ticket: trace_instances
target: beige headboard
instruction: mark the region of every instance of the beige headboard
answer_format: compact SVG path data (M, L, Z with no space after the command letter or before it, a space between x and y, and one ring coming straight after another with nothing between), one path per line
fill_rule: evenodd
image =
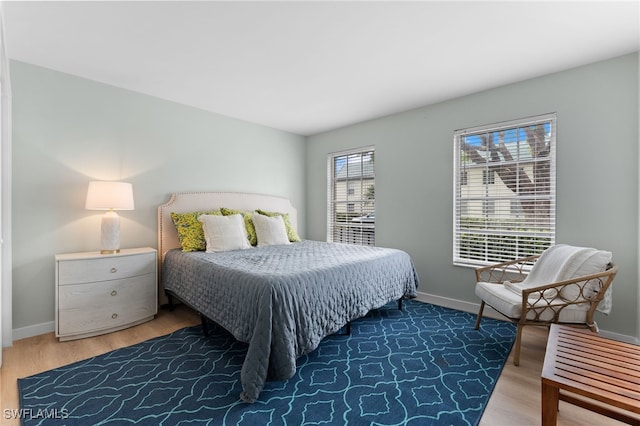
M183 192L181 193L173 193L168 201L158 207L158 247L159 265L161 265L165 253L169 250L180 246L178 235L171 217L171 212L182 213L211 210L223 207L240 210L251 211L258 209L288 213L293 226L297 231L297 211L288 199L282 197L260 194L225 192Z
M163 290L161 280L162 263L165 253L174 248L179 248L180 244L177 232L171 217L171 212L182 213L212 210L222 207L246 211L252 211L258 209L288 213L293 227L297 230L297 211L288 198L261 194L224 192L183 192L179 193L173 193L168 201L158 207L158 246L159 286L158 291L159 301L161 305L168 302Z

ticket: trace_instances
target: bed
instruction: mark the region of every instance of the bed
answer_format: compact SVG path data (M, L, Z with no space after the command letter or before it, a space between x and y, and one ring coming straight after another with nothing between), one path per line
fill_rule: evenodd
M418 279L413 263L408 254L401 250L302 240L296 242L209 253L201 250L184 252L171 213L208 212L222 208L248 212L258 209L287 216L289 227L297 228L297 212L288 199L259 194L201 192L174 193L168 202L158 207L159 257L162 292L190 306L202 316L227 330L238 340L249 344L241 372L242 392L240 398L249 403L256 401L267 380L287 380L296 373L296 358L314 350L323 338L338 331L354 320L392 301L415 297Z

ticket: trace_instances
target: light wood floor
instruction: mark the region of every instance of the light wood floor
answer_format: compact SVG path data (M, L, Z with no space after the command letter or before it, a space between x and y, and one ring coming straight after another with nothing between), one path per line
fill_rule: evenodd
M160 311L157 319L129 329L101 336L68 342L58 342L52 333L16 341L13 346L3 351L3 363L0 373L1 386L0 397L2 411L0 423L8 425L19 425L16 419L7 419L7 410L19 408L17 386L17 379L31 375L150 339L154 337L166 334L183 327L198 324L199 320L195 314L184 306L180 306L174 312ZM507 362L483 416L479 426L493 426L498 425L513 426L540 425L540 377L546 344L547 332L545 328L526 327L523 334L523 343L520 367L515 367L512 362L512 354ZM592 425L605 426L623 424L616 421L571 405L561 402L557 425L566 426L583 426Z

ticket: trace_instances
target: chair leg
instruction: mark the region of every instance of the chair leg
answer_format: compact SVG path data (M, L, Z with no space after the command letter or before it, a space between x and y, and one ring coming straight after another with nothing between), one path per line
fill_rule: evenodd
M478 330L479 328L482 317L483 311L485 304L484 300L483 302L482 300L475 325L475 329Z
M514 360L514 364L515 366L519 366L520 355L521 343L522 332L523 326L522 324L518 324L517 327L517 332L515 344Z

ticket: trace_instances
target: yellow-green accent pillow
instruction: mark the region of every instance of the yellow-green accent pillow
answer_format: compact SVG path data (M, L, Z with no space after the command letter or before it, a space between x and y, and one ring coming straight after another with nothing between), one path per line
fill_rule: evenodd
M274 212L270 212L257 209L256 212L262 215L271 217L278 216L282 216L285 225L286 231L288 237L290 242L300 242L301 240L290 220L288 213Z
M185 252L202 251L206 250L206 242L202 225L202 223L198 221L198 217L203 214L216 215L222 215L220 209L206 212L171 213L172 219L178 233L179 240L183 251Z
M235 214L239 214L243 216L248 238L249 243L253 246L257 246L257 236L254 224L251 218L253 212L247 211L243 211L225 208L225 207L220 208L222 215L227 216Z

